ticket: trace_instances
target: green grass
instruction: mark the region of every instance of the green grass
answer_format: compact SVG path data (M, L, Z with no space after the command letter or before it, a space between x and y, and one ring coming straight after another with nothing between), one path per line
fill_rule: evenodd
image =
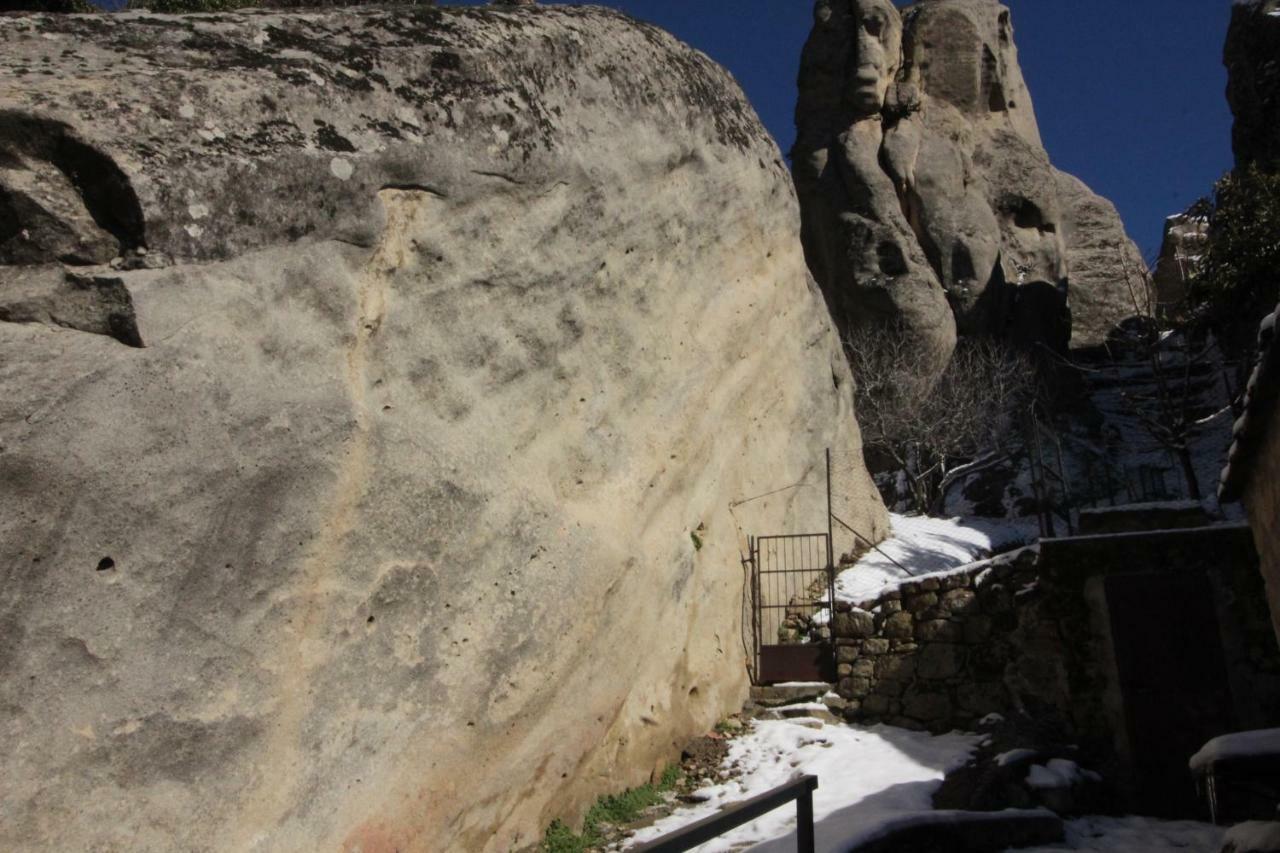
M584 835L580 836L576 834L566 825L557 819L547 830L541 847L542 853L586 853L590 848L592 841L587 838L584 829Z
M608 825L624 825L638 819L646 809L663 802L665 793L676 787L682 775L678 765L670 765L663 772L657 783L651 783L616 794L600 797L585 816L582 834L577 834L561 821L557 820L547 829L542 845L542 853L585 853L604 842L603 826Z

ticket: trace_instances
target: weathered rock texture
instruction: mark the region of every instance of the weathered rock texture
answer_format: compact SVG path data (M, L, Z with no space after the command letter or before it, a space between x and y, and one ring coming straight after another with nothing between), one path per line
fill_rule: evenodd
M1228 71L1227 97L1235 118L1233 129L1233 148L1237 166L1257 163L1271 169L1280 167L1280 58L1280 0L1250 0L1234 4L1224 52L1224 62Z
M1098 343L1116 322L1134 312L1122 272L1127 261L1141 267L1141 256L1126 236L1115 209L1078 181L1054 170L1043 147L1032 103L1018 63L1009 10L993 0L926 0L897 11L888 0L817 0L815 25L802 57L794 171L804 214L805 246L809 262L843 328L853 334L865 324L901 323L922 345L946 355L958 335L993 335L1065 349L1069 338L1076 344Z
M1071 341L1074 346L1088 346L1104 342L1120 320L1135 315L1145 315L1150 312L1147 266L1140 249L1128 236L1114 204L1093 192L1077 178L1054 168L1055 181L1062 212L1061 224L1066 253L1065 257L1069 281L1069 307L1072 321Z
M848 372L821 297L804 267L797 204L779 154L727 73L662 32L601 9L535 7L508 11L407 9L174 16L0 17L0 319L0 369L0 848L7 850L505 851L533 843L553 816L574 817L594 795L637 783L745 697L740 550L746 535L821 525L821 489L796 489L729 510L730 502L821 475L822 448L860 459ZM880 536L885 515L863 470L844 485L843 518Z

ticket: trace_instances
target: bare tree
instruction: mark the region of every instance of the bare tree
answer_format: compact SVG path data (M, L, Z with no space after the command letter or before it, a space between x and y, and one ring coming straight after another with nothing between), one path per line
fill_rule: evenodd
M991 340L962 340L940 380L929 367L933 356L913 345L901 328L861 330L846 342L857 381L857 413L866 446L887 455L905 476L914 510L925 514L941 512L948 490L962 478L1008 460L1017 446L1015 438L1019 418L1035 397L1036 371L1031 359Z
M1171 329L1161 330L1150 274L1146 269L1134 269L1121 254L1125 280L1135 314L1123 344L1149 365L1152 381L1150 388L1122 393L1122 397L1133 415L1154 442L1178 461L1189 498L1201 500L1202 494L1193 459L1193 445L1210 425L1229 410L1229 405L1213 410L1205 404L1206 385L1214 384L1216 373L1221 372L1229 398L1231 394L1221 354L1212 335L1186 319Z

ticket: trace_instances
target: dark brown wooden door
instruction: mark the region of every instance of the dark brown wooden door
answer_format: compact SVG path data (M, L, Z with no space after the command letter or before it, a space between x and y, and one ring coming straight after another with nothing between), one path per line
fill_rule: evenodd
M1234 730L1234 713L1210 584L1205 574L1171 575L1157 572L1108 576L1105 589L1136 788L1136 807L1147 814L1170 817L1196 817L1200 811L1187 761L1208 739Z

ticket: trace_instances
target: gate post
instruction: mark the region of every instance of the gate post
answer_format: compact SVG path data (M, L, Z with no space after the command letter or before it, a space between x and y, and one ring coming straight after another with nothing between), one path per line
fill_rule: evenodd
M826 450L827 529L827 564L826 569L828 593L828 627L830 634L831 659L830 663L832 677L837 678L838 655L835 632L836 605L834 583L835 578L833 534L832 478L831 469L831 451L829 446Z

